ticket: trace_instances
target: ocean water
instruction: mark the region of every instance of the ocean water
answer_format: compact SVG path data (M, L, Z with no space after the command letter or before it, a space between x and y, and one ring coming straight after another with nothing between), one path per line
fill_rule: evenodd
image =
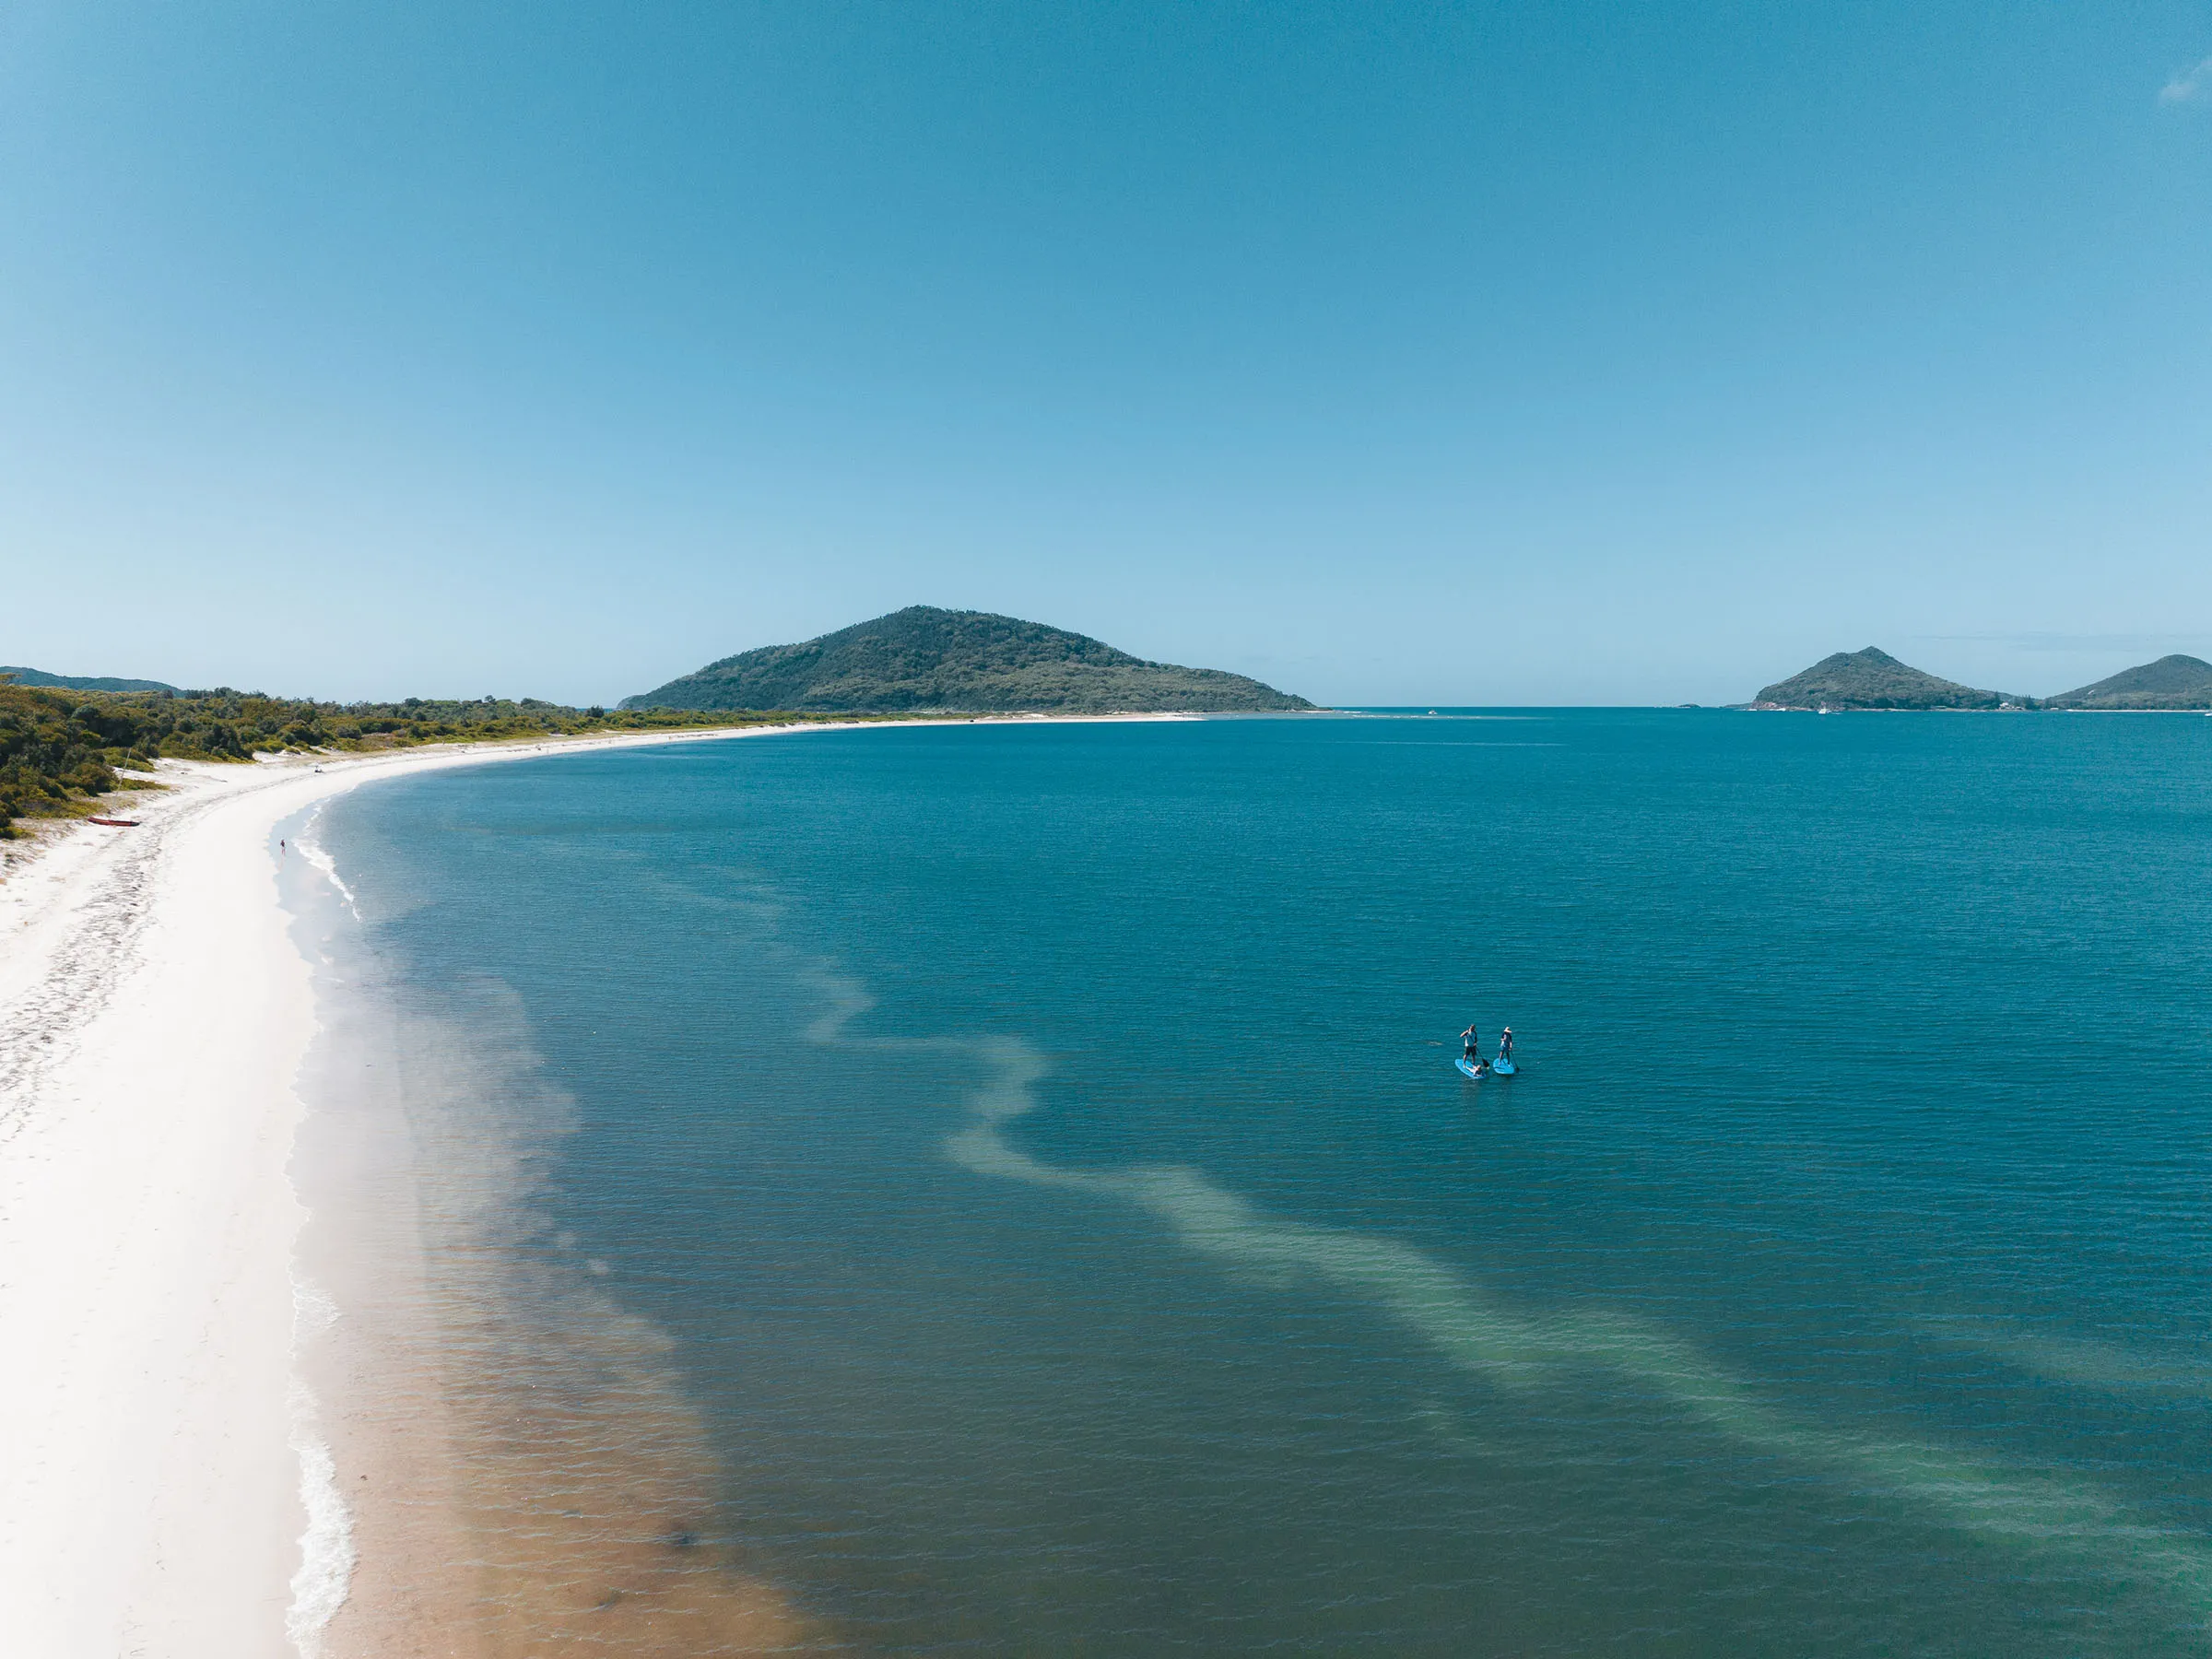
M2212 721L2157 716L1796 716L1582 711L879 729L569 755L378 784L332 806L314 830L359 910L326 925L359 1078L390 1053L373 1265L333 1290L357 1320L409 1325L404 1377L357 1353L350 1422L443 1426L395 1498L339 1458L369 1573L393 1515L411 1516L451 1617L501 1653L558 1639L609 1653L788 1651L898 1654L2197 1654L2212 1645ZM1469 1084L1450 1065L1466 1023L1515 1029L1521 1075ZM407 1261L421 1280L403 1319L379 1277Z

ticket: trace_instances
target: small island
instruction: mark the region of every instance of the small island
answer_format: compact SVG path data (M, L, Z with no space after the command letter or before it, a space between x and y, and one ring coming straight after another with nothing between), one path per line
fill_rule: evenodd
M1874 647L1833 654L1790 677L1762 688L1750 703L1735 706L1757 711L1821 712L1970 710L2142 711L2212 711L2212 663L2176 653L2121 672L2088 686L2044 699L1978 689L1914 668Z
M1790 677L1762 688L1748 706L1756 710L1896 711L1908 710L1991 710L2034 707L2034 700L1971 688L1928 674L1870 646L1855 653L1837 653Z
M809 712L986 713L1241 712L1312 711L1316 705L1241 675L1146 661L1084 635L1002 615L915 606L803 642L759 648L715 662L619 704L623 710L713 711L767 707Z

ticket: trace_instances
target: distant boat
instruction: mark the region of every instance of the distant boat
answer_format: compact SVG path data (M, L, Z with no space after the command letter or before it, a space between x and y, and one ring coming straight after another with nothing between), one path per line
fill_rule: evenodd
M138 827L141 821L137 820L103 817L91 817L87 821L95 825L122 828Z

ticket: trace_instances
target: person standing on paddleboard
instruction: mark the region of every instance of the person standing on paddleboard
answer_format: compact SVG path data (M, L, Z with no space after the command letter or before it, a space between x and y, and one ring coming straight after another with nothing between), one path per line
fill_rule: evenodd
M1513 1040L1512 1029L1508 1027L1502 1030L1499 1059L1508 1062L1512 1061Z
M1479 1060L1478 1048L1478 1037L1475 1025L1472 1024L1463 1031L1463 1057L1470 1061Z

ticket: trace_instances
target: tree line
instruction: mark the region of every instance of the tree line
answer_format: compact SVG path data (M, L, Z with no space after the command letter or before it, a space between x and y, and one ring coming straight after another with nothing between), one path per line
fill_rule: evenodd
M200 690L116 693L28 688L0 677L0 840L18 834L14 819L82 815L91 810L91 797L117 789L159 786L119 776L119 770L146 771L160 757L222 762L249 762L256 753L378 750L431 743L524 739L580 733L815 721L826 716L770 712L576 709L535 699L426 700L350 704L287 699L222 688Z

